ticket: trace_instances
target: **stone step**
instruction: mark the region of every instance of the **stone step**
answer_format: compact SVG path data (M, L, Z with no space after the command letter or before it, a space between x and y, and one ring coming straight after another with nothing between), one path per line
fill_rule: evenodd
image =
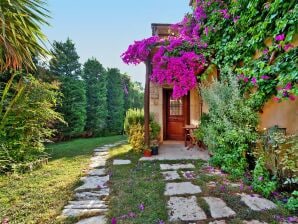
M165 180L168 181L181 179L181 178L177 171L166 171L162 172L162 174Z
M64 216L68 217L72 217L89 216L100 215L104 214L109 210L105 209L70 209L66 208L68 209L63 209L62 214Z
M100 168L105 167L106 163L106 160L101 159L99 160L95 160L91 161L90 166L89 164L89 168Z
M69 201L69 204L65 206L65 209L107 209L108 207L104 201L96 200L85 200L83 201Z
M276 209L277 207L273 202L267 199L263 198L260 195L256 194L252 194L250 195L243 193L239 194L237 194L241 196L241 201L242 201L251 209L255 211L259 211L272 209Z
M229 208L223 200L219 198L213 197L203 197L203 198L209 206L210 212L212 217L215 218L219 218L230 217L236 215L236 213L230 208Z
M196 173L193 171L182 171L182 175L185 179L190 180L198 178L197 177Z
M116 159L113 161L113 165L124 165L131 164L131 161L129 160L124 160Z
M89 176L82 178L81 178L84 182L85 183L81 186L75 189L76 192L81 192L94 190L98 190L102 188L107 188L107 183L109 180L109 175L105 175L107 176L100 176L102 177L96 176Z
M167 183L166 185L166 189L164 195L167 196L179 195L190 194L195 194L200 193L202 192L200 187L195 185L190 182L182 182L178 183Z
M107 220L105 217L106 216L96 216L94 217L83 219L76 223L77 224L106 224Z
M88 175L91 176L102 176L106 175L106 172L104 168L100 168L102 169L93 169L88 172Z
M85 192L79 192L75 193L75 198L78 200L96 200L100 199L103 200L107 198L108 195L109 197L109 192L110 192L109 188L103 188L97 191Z
M170 198L167 204L168 211L169 221L195 221L204 220L207 218L205 213L204 212L197 204L197 200L195 196L192 196L188 197L170 197Z
M160 164L160 169L163 170L172 170L187 169L193 169L196 167L192 164L188 163L189 164Z

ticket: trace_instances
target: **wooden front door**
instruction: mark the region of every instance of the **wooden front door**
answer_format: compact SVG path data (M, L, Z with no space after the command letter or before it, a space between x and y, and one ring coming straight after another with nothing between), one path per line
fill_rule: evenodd
M164 128L165 126L164 135L165 139L170 140L184 140L184 131L183 127L187 124L189 124L189 96L185 96L181 98L176 100L172 98L172 90L170 89L165 89L164 92L164 101L165 99L164 112L165 119Z

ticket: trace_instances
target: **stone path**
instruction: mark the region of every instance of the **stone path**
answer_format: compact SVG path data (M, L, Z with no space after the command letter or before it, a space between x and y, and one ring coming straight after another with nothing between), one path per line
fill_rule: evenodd
M198 221L211 224L222 224L229 223L227 219L232 218L237 215L235 211L227 205L223 199L210 195L206 196L200 186L195 185L191 181L197 178L199 178L193 170L195 168L193 164L189 163L187 164L177 163L175 164L160 164L160 168L165 181L166 181L166 186L164 194L168 200L167 205L169 221L176 223L180 221L186 222L190 224L198 222ZM241 198L241 200L248 208L254 211L260 211L268 209L275 209L276 205L272 202L258 195L250 195L244 193L238 194ZM207 175L219 175L226 176L217 170L211 169L207 167ZM243 223L254 224L266 223L256 220L244 220ZM214 184L216 185L216 182L209 183L208 188L212 189ZM206 203L202 209L202 200ZM233 187L233 184L229 185Z
M105 216L108 210L108 198L110 191L108 184L109 182L109 176L106 172L105 168L107 160L109 156L109 149L118 145L122 144L124 142L117 142L119 143L106 145L94 149L94 153L92 158L90 159L89 170L90 171L86 172L87 176L80 178L83 184L75 189L74 199L67 204L64 208L62 212L62 216L67 217L88 217L81 220L76 224L104 224L108 221ZM114 161L114 164L128 164L131 162L129 161Z

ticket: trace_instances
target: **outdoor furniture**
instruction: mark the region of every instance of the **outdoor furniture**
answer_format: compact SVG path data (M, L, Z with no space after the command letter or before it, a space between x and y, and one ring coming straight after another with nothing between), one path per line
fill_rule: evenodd
M184 128L184 136L185 146L186 148L188 144L187 144L189 140L190 146L189 148L190 148L196 145L197 143L197 141L193 133L194 133L194 132L197 128L197 126L193 125L186 125L182 128Z

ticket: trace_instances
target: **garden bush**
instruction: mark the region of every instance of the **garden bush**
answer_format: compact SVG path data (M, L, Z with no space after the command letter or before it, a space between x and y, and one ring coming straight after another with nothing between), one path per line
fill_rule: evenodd
M21 77L15 74L10 74L7 81L1 83L1 91L0 92L2 97L0 105L0 172L4 172L11 171L17 164L26 163L39 159L43 154L44 147L43 143L54 134L54 130L51 128L55 122L63 120L60 114L54 111L60 97L59 88L58 83L47 83L40 81L29 75L24 75Z
M223 170L231 174L235 177L239 177L243 175L248 166L247 156L251 153L251 144L257 139L256 127L258 123L258 116L247 104L245 99L240 93L236 79L229 77L220 81L214 80L210 86L202 85L202 96L209 108L208 118L206 122L202 122L200 134L208 148L213 154L211 161L214 165L220 166Z

